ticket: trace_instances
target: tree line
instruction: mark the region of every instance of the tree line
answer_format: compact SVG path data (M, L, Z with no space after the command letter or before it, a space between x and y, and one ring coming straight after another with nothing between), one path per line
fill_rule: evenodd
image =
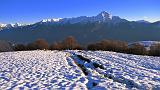
M66 38L62 41L60 42L53 42L50 46L48 43L45 39L37 39L37 40L26 45L24 44L17 44L13 46L15 51L19 51L32 50L79 50L83 48L79 45L81 44L78 44L74 37L70 36Z
M34 50L38 50L36 49L43 50L90 50L95 51L95 50L112 51L117 52L130 54L143 55L160 56L160 44L155 44L151 45L150 49L148 50L142 45L138 43L135 43L131 45L128 45L128 43L124 41L112 40L104 40L94 43L88 44L87 46L83 46L78 43L74 37L70 36L66 38L62 41L58 42L53 42L53 43L49 45L47 41L43 39L39 39L26 45L22 44L17 44L13 46L14 50L17 51Z

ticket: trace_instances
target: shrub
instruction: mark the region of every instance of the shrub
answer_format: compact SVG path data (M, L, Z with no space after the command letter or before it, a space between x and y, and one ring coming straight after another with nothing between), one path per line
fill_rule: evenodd
M105 49L109 51L122 52L126 52L126 51L128 47L128 43L123 41L116 41L110 40L106 40L105 42L104 40L106 47Z
M153 44L150 48L149 55L156 56L160 56L160 44Z
M131 45L128 50L128 53L132 54L143 55L147 55L147 51L145 47L142 45L138 43L135 43Z
M18 44L14 46L14 51L25 51L26 50L26 46L22 44Z
M27 50L37 50L38 49L35 43L29 43L26 47Z
M13 51L13 49L12 44L6 41L4 41L0 40L0 52L6 52Z
M97 43L93 44L89 44L87 47L88 50L100 50L109 51L122 52L126 52L127 48L128 48L128 44L127 43L123 41L118 41L108 40L105 40L101 41Z
M62 44L58 42L54 42L52 45L51 43L50 50L62 50L63 49Z
M62 43L62 48L65 49L73 50L78 49L82 49L80 45L79 45L74 37L70 36L66 38Z
M94 44L90 44L87 46L87 50L97 50L96 45Z
M39 39L34 42L28 44L27 47L28 50L35 50L39 49L42 50L50 48L49 47L48 43L46 43L48 42L43 39Z

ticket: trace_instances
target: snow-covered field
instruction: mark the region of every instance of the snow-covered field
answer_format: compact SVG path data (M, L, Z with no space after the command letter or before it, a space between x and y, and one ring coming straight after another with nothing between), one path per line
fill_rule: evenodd
M149 90L151 89L156 90L160 90L160 57L142 56L126 54L112 52L102 51L94 51L96 52L88 51L68 51L70 50L64 51L41 51L37 50L37 51L10 52L0 53L0 90L18 90L16 89L24 90L28 89L35 90L53 90L57 89L78 90L88 90L86 89L101 90L110 89L114 90L129 89L127 90L134 89L138 89Z

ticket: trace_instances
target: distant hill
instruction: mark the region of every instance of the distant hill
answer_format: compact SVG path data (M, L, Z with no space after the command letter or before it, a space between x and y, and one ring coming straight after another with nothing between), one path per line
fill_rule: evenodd
M18 24L10 27L3 27L3 28L0 32L0 39L9 41L14 42L20 42L27 43L39 38L43 38L47 40L48 42L53 43L51 42L56 41L63 40L65 37L70 36L74 36L80 43L85 44L105 39L109 39L122 40L131 42L138 41L159 41L160 39L160 22L150 23L151 22L141 21L129 21L121 18L117 16L112 16L108 13L104 11L102 12L96 16L88 17L87 16L83 16L72 18L67 18L49 19L43 20L34 24L28 25L24 25L18 26Z

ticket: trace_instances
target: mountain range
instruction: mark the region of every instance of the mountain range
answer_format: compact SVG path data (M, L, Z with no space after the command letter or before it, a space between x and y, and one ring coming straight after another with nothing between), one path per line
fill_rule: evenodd
M10 41L12 42L25 43L31 42L37 39L42 38L46 39L49 43L53 43L51 42L56 41L63 40L65 37L70 36L74 36L78 41L79 42L83 44L87 44L93 42L105 39L107 39L122 40L130 42L139 41L159 41L160 39L160 21L152 23L143 20L137 21L129 21L125 19L123 19L118 16L114 16L104 11L95 16L87 17L89 16L84 16L68 18L67 18L45 19L39 22L33 23L35 24L26 25L15 23L17 24L0 24L0 39Z

